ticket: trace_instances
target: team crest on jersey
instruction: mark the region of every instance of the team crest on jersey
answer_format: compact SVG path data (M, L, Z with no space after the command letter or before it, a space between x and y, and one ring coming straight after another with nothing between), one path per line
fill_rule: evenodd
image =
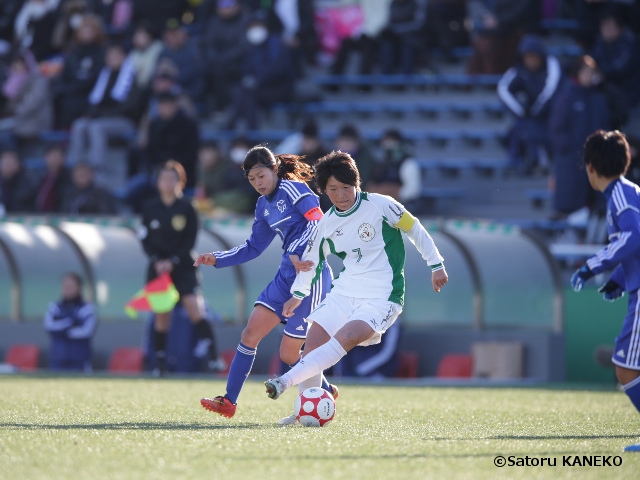
M278 209L281 213L285 211L286 209L286 204L284 200L279 200L276 204L276 205Z
M264 211L264 215L265 217L269 216L269 212L268 209L265 208Z
M185 215L175 215L174 217L173 215L171 222L173 229L177 231L181 231L185 228L187 220Z
M375 236L376 232L373 226L367 223L363 223L359 228L358 230L358 234L361 240L368 242L372 240Z

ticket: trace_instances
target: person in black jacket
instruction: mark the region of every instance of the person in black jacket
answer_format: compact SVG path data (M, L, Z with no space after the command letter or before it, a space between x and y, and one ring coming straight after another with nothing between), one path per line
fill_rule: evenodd
M549 167L548 154L548 120L551 102L560 82L562 72L558 60L553 56L547 54L546 49L539 38L529 34L523 38L519 47L519 56L516 64L506 72L500 81L497 89L499 97L514 116L514 124L509 135L509 157L512 167L520 169L525 173L529 173L536 164L545 169Z
M110 192L99 186L94 183L94 172L91 166L85 163L78 163L73 167L72 174L72 183L65 188L60 211L67 214L81 215L102 214L106 215L111 214L115 214L117 210L115 199Z
M399 73L404 74L413 74L417 54L421 46L421 37L420 33L425 21L426 5L426 0L393 0L390 5L389 23L381 34L381 48L380 52L382 73L387 74Z
M45 158L45 162L47 171L38 188L36 200L36 211L41 212L59 212L61 208L64 193L69 187L71 183L71 177L69 169L65 165L65 148L60 144L54 144L46 147Z
M172 280L180 296L180 300L195 328L200 341L207 346L206 358L208 367L212 370L219 370L223 364L218 358L214 333L206 317L203 298L199 290L199 279L193 266L195 258L192 254L198 231L198 218L192 205L181 198L186 179L185 171L178 162L168 161L163 165L158 174L157 187L160 195L147 203L144 209L139 234L144 249L150 260L147 272L147 282L166 272L170 274ZM166 355L167 333L169 329L170 313L156 313L155 318L154 341L156 356L156 369L153 373L162 377L166 372ZM205 350L201 346L195 350Z
M74 121L86 113L88 107L89 95L95 83L102 68L104 60L104 48L105 34L103 25L99 18L94 15L89 14L84 16L81 24L74 34L74 45L64 62L63 70L54 87L55 97L56 125L58 129L68 129Z
M168 91L158 95L158 117L150 122L146 152L150 170L155 170L168 160L175 160L183 166L187 175L185 188L191 189L195 187L199 139L198 125L194 120L186 115L180 108L178 94L172 91Z
M119 44L112 44L106 49L105 60L105 66L102 70L89 96L89 108L84 117L75 121L72 127L69 151L69 160L72 164L81 161L86 161L97 167L104 165L108 141L109 137L127 134L134 131L139 109L139 94L135 79L135 69L123 46Z
M0 157L0 216L5 212L32 212L34 205L35 191L35 187L28 174L23 167L17 152L12 150L5 150Z

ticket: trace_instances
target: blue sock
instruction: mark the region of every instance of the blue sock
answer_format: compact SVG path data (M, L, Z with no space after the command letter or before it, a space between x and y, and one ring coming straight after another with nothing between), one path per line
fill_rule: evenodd
M227 383L227 392L225 396L234 404L237 404L237 399L244 384L252 368L256 353L256 349L247 347L240 342L233 360L230 366Z
M636 409L640 412L640 376L635 379L627 384L622 386L623 390L629 398Z

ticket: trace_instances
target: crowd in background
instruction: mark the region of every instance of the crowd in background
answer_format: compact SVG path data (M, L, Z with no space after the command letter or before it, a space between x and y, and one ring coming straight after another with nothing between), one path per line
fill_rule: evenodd
M296 81L318 68L344 74L355 51L359 54L358 70L363 74L433 72L430 54L435 46L446 60L454 61L454 48L471 45L473 53L466 66L468 73L505 74L497 91L516 120L507 145L514 168L528 173L534 169L552 170L557 191L555 208L564 215L592 202L590 190L577 170L576 156L584 138L596 128L615 129L624 125L640 99L640 60L636 35L640 27L639 2L602 0L161 0L4 0L0 3L0 204L3 211L81 214L108 214L124 210L137 211L153 189L152 172L169 158L181 162L188 174L187 192L196 198L201 209L219 207L250 214L256 199L237 166L252 143L239 134L228 149L213 142L200 142L201 122L215 119L220 129L259 129L262 110L275 103L297 101ZM410 203L419 197L419 169L399 131L387 131L378 146L362 141L355 125L344 125L335 144L323 143L313 122L308 122L298 135L298 150L310 163L335 147L350 152L358 163L366 187ZM542 19L558 16L578 19L573 35L587 54L564 66L546 51L538 36ZM100 178L112 139L127 141L129 187L116 195ZM40 175L26 174L20 152L52 129L69 131L69 144L49 143L45 156L46 170Z

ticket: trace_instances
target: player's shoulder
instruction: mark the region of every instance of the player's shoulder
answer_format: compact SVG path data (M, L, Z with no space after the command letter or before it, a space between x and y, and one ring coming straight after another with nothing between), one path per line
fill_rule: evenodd
M391 197L386 195L374 193L365 192L361 192L361 197L364 202L368 202L375 206L379 208L383 208L396 207L404 210L401 204Z
M611 195L611 202L616 210L616 214L619 214L628 209L631 209L640 212L640 187L624 177L620 177L620 181L616 182Z
M289 180L281 180L279 187L279 193L284 195L288 197L293 204L297 203L301 199L309 195L314 195L310 188L306 183L302 182L295 181Z

